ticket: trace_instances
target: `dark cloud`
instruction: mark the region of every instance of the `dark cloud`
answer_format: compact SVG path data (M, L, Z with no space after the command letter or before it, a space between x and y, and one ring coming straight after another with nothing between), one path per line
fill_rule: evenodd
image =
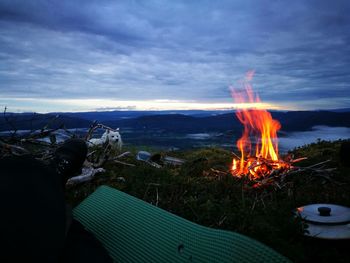
M37 1L1 0L0 5L0 97L81 98L113 98L122 100L147 99L168 99L208 101L230 101L228 86L244 76L245 71L254 68L256 72L254 86L264 100L292 105L295 100L319 107L334 108L350 104L350 44L350 5L347 0L331 1L326 0L294 1L255 1L251 0L231 1L87 1Z

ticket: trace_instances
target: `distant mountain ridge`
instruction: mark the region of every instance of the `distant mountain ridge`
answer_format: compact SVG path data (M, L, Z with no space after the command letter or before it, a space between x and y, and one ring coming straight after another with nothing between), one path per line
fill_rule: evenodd
M111 126L123 128L142 129L148 130L153 129L157 129L172 132L213 132L217 131L222 132L230 130L241 130L242 126L234 113L227 113L214 116L198 117L179 115L158 115L144 116L133 119L122 120L107 122ZM296 112L271 112L272 116L280 122L282 126L282 131L301 131L310 130L313 126L322 125L334 127L338 126L343 127L350 127L350 112L340 112L342 113L323 111L300 111Z
M156 130L168 132L190 133L195 132L223 132L231 130L242 131L242 126L235 116L234 111L229 113L201 111L184 111L188 114L181 114L175 111L156 112L147 112L143 115L139 115L143 112L136 111L127 113L123 112L103 112L59 113L52 114L8 113L5 118L2 114L0 118L0 131L12 130L14 126L17 130L32 129L41 129L47 125L51 128L56 128L63 125L67 128L86 128L90 126L94 120L114 128L127 128L140 130ZM350 127L350 112L318 111L291 111L287 112L273 111L271 113L274 118L281 122L282 126L282 131L301 131L310 130L313 126L320 125L346 127Z
M18 130L37 130L41 129L45 127L50 128L55 128L64 127L68 129L71 128L82 128L89 127L92 122L84 119L67 116L63 116L59 114L48 114L26 113L7 113L5 116L3 115L0 116L0 131L5 131L17 129Z
M89 120L93 121L96 120L100 122L107 121L112 121L125 119L129 119L146 116L159 115L174 115L179 114L188 116L201 117L216 115L232 112L228 110L216 111L194 110L167 110L163 111L113 111L91 112L78 112L56 113L63 116L67 116Z
M226 113L230 114L234 113L234 110L181 110L175 110L153 111L117 111L104 111L82 112L78 112L50 113L53 114L58 114L62 116L67 116L75 118L79 118L92 121L96 120L100 122L107 121L112 121L126 119L131 119L139 117L147 116L160 115L174 115L179 114L188 116L199 117L206 117L219 115L226 114ZM350 112L350 108L345 108L341 109L337 109L327 110L327 112ZM270 113L279 112L277 113L288 112L318 112L323 110L309 111L282 111L274 110Z

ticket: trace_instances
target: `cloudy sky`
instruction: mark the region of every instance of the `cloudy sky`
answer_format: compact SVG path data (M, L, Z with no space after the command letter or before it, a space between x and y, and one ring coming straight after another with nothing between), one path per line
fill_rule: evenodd
M59 0L55 1L33 0L0 0L0 107L7 106L10 111L68 111L114 109L186 109L227 108L233 106L229 86L237 83L248 70L255 69L253 86L263 100L270 108L291 109L321 109L350 107L350 4L348 0L314 0L280 1L276 0L166 1Z

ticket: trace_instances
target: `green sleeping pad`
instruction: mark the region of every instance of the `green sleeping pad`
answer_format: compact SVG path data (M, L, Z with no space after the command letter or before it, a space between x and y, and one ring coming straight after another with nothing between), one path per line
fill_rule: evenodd
M118 190L105 186L101 186L74 209L73 214L75 219L81 222L85 228L92 232L108 251L115 262L232 262L290 262L286 258L259 242L247 237L233 232L214 229L202 226L182 218Z

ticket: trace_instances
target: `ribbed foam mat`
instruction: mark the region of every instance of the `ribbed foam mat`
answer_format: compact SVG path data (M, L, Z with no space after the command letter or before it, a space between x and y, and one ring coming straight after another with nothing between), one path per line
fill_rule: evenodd
M203 262L289 262L289 260L268 247L257 241L237 233L209 228L196 224L120 191L106 186L101 186L73 210L74 217L96 236L109 252L115 262Z

